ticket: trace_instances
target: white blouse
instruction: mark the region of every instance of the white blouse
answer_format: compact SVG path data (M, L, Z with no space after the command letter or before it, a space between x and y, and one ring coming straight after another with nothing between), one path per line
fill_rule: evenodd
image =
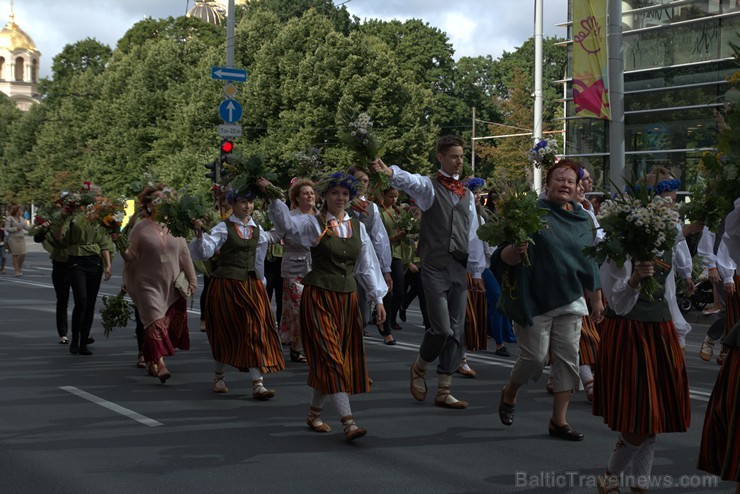
M308 249L317 245L324 228L318 221L314 215L305 215L293 216L285 204L279 200L273 200L268 209L269 218L276 226L277 230L285 232L299 239L302 245ZM388 289L382 274L377 256L363 224L359 222L360 229L361 251L358 259L356 259L354 273L356 278L366 290L368 300L380 305ZM335 232L339 238L347 238L356 233L352 231L349 214L345 214L343 220L339 221L330 213L326 212L326 222L336 221Z

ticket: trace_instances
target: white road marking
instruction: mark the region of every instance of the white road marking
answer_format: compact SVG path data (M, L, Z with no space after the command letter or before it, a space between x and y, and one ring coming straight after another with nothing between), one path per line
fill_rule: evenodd
M64 390L91 402L115 412L149 427L155 427L164 425L164 424L121 406L103 399L72 386L61 386L60 389Z

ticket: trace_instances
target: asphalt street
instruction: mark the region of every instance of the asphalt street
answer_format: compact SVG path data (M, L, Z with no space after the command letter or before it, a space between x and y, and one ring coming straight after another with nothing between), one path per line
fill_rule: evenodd
M93 356L70 355L66 346L57 344L50 262L44 252L30 252L22 279L12 276L12 263L0 280L0 493L303 493L336 492L473 493L596 492L594 477L603 471L617 436L593 414L583 391L576 394L570 404L569 423L585 434L585 441L573 443L549 437L547 430L552 398L544 391L544 379L522 388L513 427L502 426L497 413L499 397L519 350L511 344L512 358L495 356L491 350L469 354L469 362L479 372L476 379L455 377L452 393L472 404L467 410L446 410L432 405L436 381L429 378L430 396L419 404L408 393L409 367L417 352L423 331L417 306L410 308L403 330L395 333L399 345L386 347L375 330L365 341L370 373L374 381L371 393L351 397L354 416L369 435L350 444L344 440L337 414L328 404L323 415L334 431L325 435L312 432L305 423L311 391L306 384L306 365L290 362L285 348L287 370L265 377L266 386L276 389L277 397L264 403L252 400L249 376L227 367L226 379L231 391L223 396L212 392L213 367L206 335L198 330L199 305L196 298L190 312L191 349L166 359L173 378L164 385L135 366L137 353L133 327L118 329L106 340L98 316L93 327ZM685 433L658 436L653 473L659 492L733 492L735 486L695 469L706 404L719 368L715 362L702 362L697 354L709 320L691 312L694 331L689 335L686 354L691 390L691 429ZM102 283L101 294L116 294L121 283L121 261L117 257L112 281Z

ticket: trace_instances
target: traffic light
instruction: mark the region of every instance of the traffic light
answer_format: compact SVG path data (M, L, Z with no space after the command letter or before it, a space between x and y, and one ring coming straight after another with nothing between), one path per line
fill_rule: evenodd
M219 179L218 174L218 170L219 164L218 160L214 160L211 162L206 164L205 167L210 171L204 175L214 183L218 183Z
M228 139L224 139L220 146L220 163L223 165L227 163L229 156L232 152L234 148L234 142Z

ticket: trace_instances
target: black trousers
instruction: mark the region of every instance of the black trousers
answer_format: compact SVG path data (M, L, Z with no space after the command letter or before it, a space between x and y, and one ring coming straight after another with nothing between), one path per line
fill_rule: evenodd
M79 343L80 348L85 348L94 318L96 301L102 279L103 269L101 257L94 254L94 256L69 256L69 275L74 303L72 318L72 344Z
M207 292L211 281L211 277L204 275L203 278L203 286L202 291L200 297L200 321L206 321L206 310Z
M419 271L415 273L408 269L405 275L405 285L406 293L402 303L403 308L408 308L414 299L418 296L420 310L422 314L424 327L429 329L430 325L428 320L426 306L426 301L422 287L421 276L421 265Z
M68 307L70 287L69 266L68 262L52 261L52 281L56 297L56 326L59 336L67 336L68 332L68 316L67 311Z
M396 318L404 298L405 291L404 278L403 261L398 258L392 258L391 266L391 277L393 285L392 291L389 291L383 299L383 304L386 311L386 319L379 331L382 336L386 336L392 334L392 325L397 324Z
M276 320L278 325L280 324L282 309L282 286L283 286L281 274L282 257L276 257L271 260L265 260L264 267L266 282L266 289L268 297L268 300L272 300L273 292L276 300Z

